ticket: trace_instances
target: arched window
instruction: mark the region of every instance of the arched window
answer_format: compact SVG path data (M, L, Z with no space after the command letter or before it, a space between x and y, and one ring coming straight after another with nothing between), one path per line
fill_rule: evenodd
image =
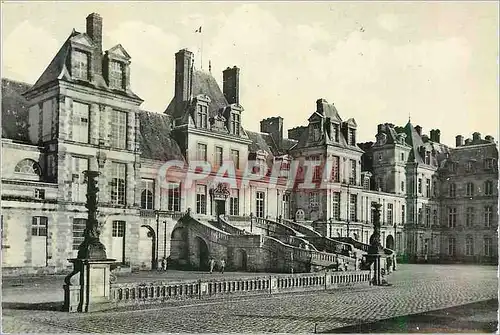
M493 193L493 185L492 181L488 180L487 182L486 180L484 185L485 191L485 195L492 195Z
M41 176L41 169L38 163L31 159L24 159L17 164L14 171L18 173L21 173L34 175Z

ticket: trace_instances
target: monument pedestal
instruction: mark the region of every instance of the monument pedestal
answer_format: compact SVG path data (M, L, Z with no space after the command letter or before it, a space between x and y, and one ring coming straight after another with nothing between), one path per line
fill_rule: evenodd
M369 254L365 255L367 262L372 263L373 272L371 280L373 285L379 286L382 284L381 271L381 255L379 254Z
M95 310L99 310L99 306L109 301L110 297L110 266L116 261L113 259L106 259L102 260L96 259L77 259L69 259L69 262L73 263L74 269L72 273L65 278L64 293L64 311L73 312L90 312Z

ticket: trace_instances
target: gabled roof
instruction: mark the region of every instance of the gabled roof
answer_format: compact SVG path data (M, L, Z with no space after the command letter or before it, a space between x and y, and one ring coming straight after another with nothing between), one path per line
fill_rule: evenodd
M71 47L70 44L70 40L74 37L81 34L73 30L72 32L63 44L52 60L42 74L29 91L34 90L54 81L55 81L64 77L69 77L69 72L66 66Z
M140 144L142 158L164 161L171 160L184 160L184 157L178 144L171 136L171 117L168 115L144 111L138 112L140 124L140 133L138 136L138 140Z
M342 120L336 108L333 103L329 104L325 99L319 99L316 101L317 109L316 107L316 112L326 118L330 118L332 122L333 121L342 122Z
M409 156L410 161L414 161L418 163L423 163L422 157L421 157L419 152L419 148L424 146L424 144L421 137L420 136L414 128L410 121L404 126L404 131L407 135L406 139L406 143L410 145L412 149L410 152L410 158Z
M120 43L118 44L106 51L106 53L112 54L128 60L131 58L130 56Z

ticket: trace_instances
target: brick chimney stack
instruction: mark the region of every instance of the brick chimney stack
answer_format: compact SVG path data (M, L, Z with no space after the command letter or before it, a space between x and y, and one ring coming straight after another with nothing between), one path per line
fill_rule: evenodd
M456 138L456 147L459 147L464 145L464 137L461 135L457 135Z
M94 43L95 47L95 51L93 55L92 68L94 73L98 75L102 75L102 31L103 21L101 16L97 13L92 13L87 16L86 21L86 31L87 35L91 38Z
M416 127L414 128L420 137L422 134L422 127L420 125L416 125L418 126L414 126Z
M280 150L281 149L283 137L283 118L278 116L279 117L273 117L261 120L260 125L260 131L263 133L269 133Z
M223 93L225 97L229 104L239 104L239 75L240 69L235 66L232 68L228 67L227 69L223 71Z
M183 108L185 102L186 102L191 98L192 92L193 62L194 63L193 53L187 49L182 49L175 54L175 59L176 63L175 70L175 96L176 108Z

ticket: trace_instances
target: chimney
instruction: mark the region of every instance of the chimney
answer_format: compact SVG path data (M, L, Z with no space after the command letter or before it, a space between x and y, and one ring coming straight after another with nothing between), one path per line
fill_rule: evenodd
M464 145L464 139L462 135L457 135L456 138L456 147L459 147Z
M419 125L418 125L414 127L416 128L415 129L419 136L423 135L422 134L422 127Z
M95 45L95 52L93 55L92 67L95 74L102 75L102 23L103 25L102 17L97 13L92 13L87 16L86 21L86 31L87 35L91 38Z
M465 140L465 145L468 145L472 144L472 140L469 138Z
M494 138L492 136L488 135L486 137L485 135L485 140L491 143L494 143Z
M223 71L223 93L226 99L229 104L239 104L239 73L240 69L235 66L232 68L228 67L227 69Z
M175 54L176 67L175 68L175 96L176 108L183 108L184 105L183 102L187 102L191 97L192 93L193 65L193 53L187 49L182 49Z
M378 134L384 131L385 129L385 125L383 124L378 124L377 129L377 134Z
M481 139L481 134L478 132L474 132L473 135L473 142L475 143L480 141Z
M261 132L270 134L279 149L281 149L283 136L283 118L278 116L279 117L274 117L263 119L260 123L260 130Z
M440 143L440 130L438 129L434 129L430 131L430 139L431 141L436 143Z

